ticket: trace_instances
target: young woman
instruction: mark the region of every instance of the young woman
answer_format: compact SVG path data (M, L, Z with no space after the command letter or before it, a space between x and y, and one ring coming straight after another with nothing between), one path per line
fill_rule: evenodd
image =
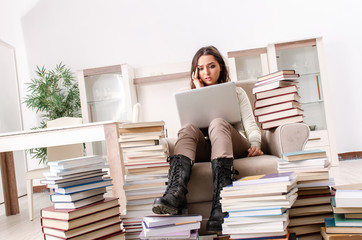
M191 124L187 124L180 129L178 133L178 139L175 146L174 155L170 157L170 166L168 186L163 196L155 199L153 207L153 212L157 214L179 214L187 207L186 196L188 191L187 186L191 173L192 164L196 161L211 161L213 176L214 191L213 196L213 203L210 216L206 226L208 231L213 232L218 232L222 230L221 225L226 214L221 211L220 192L223 187L232 183L233 158L238 158L262 155L264 153L260 150L261 140L261 135L260 130L255 121L250 102L244 90L237 87L236 90L239 102L241 113L241 124L233 126L223 119L217 118L212 121L207 129L200 129ZM222 56L218 50L213 46L210 46L199 49L192 60L191 73L191 89L205 87L216 84L221 84L229 81L229 74Z

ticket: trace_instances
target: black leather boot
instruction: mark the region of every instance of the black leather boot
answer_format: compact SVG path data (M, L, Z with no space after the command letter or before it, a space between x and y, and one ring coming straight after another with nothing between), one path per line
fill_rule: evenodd
M187 209L186 193L188 192L187 187L190 178L192 165L192 161L188 157L181 155L176 155L169 158L170 164L170 168L168 178L168 185L163 197L159 197L154 200L152 211L156 214L170 214L174 215L183 213L183 210Z
M220 200L220 193L223 188L228 185L232 184L232 178L233 158L222 158L220 159L216 159L211 161L211 166L212 164L214 190L213 195L213 203L211 213L205 229L209 232L222 232L222 224L224 221L224 217L228 214L222 211Z

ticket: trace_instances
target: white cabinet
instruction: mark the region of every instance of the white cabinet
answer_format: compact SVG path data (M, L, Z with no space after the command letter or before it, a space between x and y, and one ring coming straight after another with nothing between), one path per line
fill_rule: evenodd
M280 70L294 69L300 76L298 85L299 89L298 91L301 97L302 108L304 109L304 122L312 128L313 130L305 149L318 148L326 150L333 165L338 165L338 156L336 150L334 134L331 113L331 109L329 105L328 82L325 69L322 38L315 38L304 40L269 44L263 48L229 52L228 54L231 77L233 81L240 81L254 79L260 76Z
M118 65L87 69L77 71L77 77L79 85L83 123L88 123L104 121L132 121L132 112L133 106L137 101L136 91L133 83L134 75L133 69L127 64ZM97 143L91 145L87 144L87 152L94 154L104 154L105 145L104 147Z

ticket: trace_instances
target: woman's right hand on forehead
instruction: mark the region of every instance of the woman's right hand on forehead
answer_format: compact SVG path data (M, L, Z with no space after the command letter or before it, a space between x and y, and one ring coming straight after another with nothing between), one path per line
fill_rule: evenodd
M198 68L196 68L195 72L192 73L192 76L193 82L196 88L199 88L204 87L204 83L203 82L199 77L198 70Z

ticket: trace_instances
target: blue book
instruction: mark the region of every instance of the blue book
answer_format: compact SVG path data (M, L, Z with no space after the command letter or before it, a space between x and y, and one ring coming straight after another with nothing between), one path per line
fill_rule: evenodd
M313 150L308 150L300 151L285 153L282 154L282 159L288 161L297 161L302 160L319 158L323 158L327 157L326 151L324 151L319 149L315 149Z
M294 172L286 172L282 173L279 173L267 174L251 176L244 177L237 180L233 182L233 186L241 186L259 184L270 183L285 182L289 182L296 178L296 176Z
M84 191L88 190L93 189L110 186L112 185L112 179L103 179L102 181L94 182L78 185L67 187L62 188L54 189L54 192L58 194L67 194Z

